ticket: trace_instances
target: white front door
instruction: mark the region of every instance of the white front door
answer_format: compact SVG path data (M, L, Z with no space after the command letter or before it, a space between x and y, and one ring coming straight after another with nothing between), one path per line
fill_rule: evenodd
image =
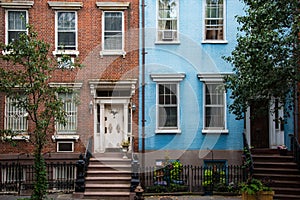
M113 149L120 148L121 143L123 139L124 133L124 105L120 104L105 104L104 107L104 131L103 129L104 135L104 146L106 150L109 149Z
M99 99L95 100L96 104L94 110L95 116L94 114L95 119L94 146L94 152L101 152L116 151L120 150L122 141L127 140L130 135L128 133L128 106L130 102L129 99Z

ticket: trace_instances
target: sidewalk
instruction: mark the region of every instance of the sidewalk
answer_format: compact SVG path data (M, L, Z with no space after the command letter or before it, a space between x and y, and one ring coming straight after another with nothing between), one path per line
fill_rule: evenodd
M194 195L196 196L191 195L189 196L150 196L145 197L145 200L241 200L241 197L237 196L202 196ZM71 194L52 194L48 195L49 200L50 199L57 200L80 200L72 197L74 196ZM5 195L0 195L0 200L15 200L30 197L28 196L23 196Z

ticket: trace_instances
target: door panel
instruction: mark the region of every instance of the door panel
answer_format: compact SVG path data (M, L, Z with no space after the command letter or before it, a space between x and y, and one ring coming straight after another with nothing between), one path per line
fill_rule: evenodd
M118 148L120 148L120 144L121 144L124 133L124 120L123 105L119 104L105 104L104 117L104 129L103 134L104 132L104 137L105 149Z
M269 114L266 112L261 112L257 109L262 106L265 108L269 106L267 102L260 101L253 104L252 105L250 109L251 131L251 145L255 148L269 148Z

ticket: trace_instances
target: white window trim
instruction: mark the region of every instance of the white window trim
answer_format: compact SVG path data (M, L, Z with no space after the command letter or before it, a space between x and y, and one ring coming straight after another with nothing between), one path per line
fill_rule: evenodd
M102 13L102 51L100 51L100 57L103 58L103 56L111 56L118 55L116 56L122 55L124 59L126 55L125 49L124 51L125 45L125 27L124 20L125 22L124 15L124 11L120 10L116 11L108 10L103 10ZM120 12L122 15L122 49L120 50L105 50L104 47L105 44L104 39L104 33L105 27L104 29L105 23L105 13L107 12Z
M99 9L104 10L125 10L129 8L130 4L130 2L96 2L96 5Z
M227 74L198 74L198 77L201 82L203 82L203 96L202 94L203 102L203 114L202 112L203 118L203 126L202 133L205 134L207 133L212 134L214 133L219 134L228 134L229 132L229 130L227 128L227 111L226 107L227 103L226 98L226 94L224 90L224 97L223 95L224 101L224 129L210 128L212 129L205 129L205 107L206 103L205 96L206 87L205 89L206 83L214 84L212 83L218 83L222 84L224 81L224 76ZM230 74L229 72L228 74Z
M24 12L25 10L26 14L26 24L30 23L29 22L28 10L20 9L8 9L6 10L5 11L5 42L6 46L8 43L8 12L11 11ZM28 32L27 28L26 31L27 32ZM6 52L4 53L8 53L10 52Z
M54 11L55 9L55 51L52 52L54 56L67 55L76 56L76 58L79 54L78 47L78 17L77 10L79 10L83 7L83 3L81 2L55 2L49 1L48 4ZM76 21L75 28L75 34L76 32L75 41L76 45L75 50L58 50L58 42L57 23L57 13L60 12L73 12L71 11L75 12L75 17Z
M23 140L27 141L31 138L30 137L28 134L28 125L29 127L28 118L27 120L26 129L25 131L13 136L4 136L1 138L4 139L3 137L8 138L6 139L19 140ZM5 104L4 123L4 127L5 129L9 128L7 126L7 114L6 116L7 112L7 95L5 98Z
M179 29L180 31L179 25L180 27L179 18L180 20L180 15L179 10L180 12L179 5L180 7L179 2L179 0L176 0L177 6L177 31L176 29L177 34L177 38L175 41L175 39L171 41L168 41L158 40L159 24L159 0L156 0L156 28L157 26L156 31L156 39L155 44L159 45L160 44L168 44L172 45L170 44L176 45L180 44L180 36Z
M206 43L211 44L226 44L228 43L226 35L227 31L226 27L227 21L226 16L227 10L226 6L227 4L227 0L223 0L223 40L206 40L205 31L206 30L205 25L205 19L206 9L205 11L206 5L206 0L203 0L203 7L202 5L203 10L202 14L203 18L203 30L202 37L203 39L201 43L206 44Z
M57 144L57 152L74 152L74 142L72 141L58 141ZM70 151L59 151L59 144L61 144L62 143L71 143L72 145L72 150Z
M53 141L60 140L75 140L76 142L78 141L80 136L75 134L78 132L70 133L63 133L63 132L58 134L56 129L55 134L56 135L52 135L52 139ZM50 82L49 85L51 87L66 87L70 89L76 90L80 90L81 86L82 88L83 83L64 83ZM77 122L78 120L78 111L77 113Z
M77 11L75 10L59 10L55 11L55 51L53 51L53 55L55 56L64 55L64 54L68 55L72 55L77 56L79 55L78 46L78 20ZM75 14L75 22L76 20L75 27L75 50L59 50L58 47L58 20L58 16L57 16L59 12L74 12Z
M155 83L156 81L156 128L155 133L160 134L158 133L162 133L173 134L171 133L177 134L181 133L181 129L180 112L180 85L179 85L181 81L185 78L185 74L183 73L180 73L176 74L151 74L150 76ZM177 95L176 93L177 99L177 128L161 128L158 126L159 122L159 113L158 109L159 105L159 99L158 94L159 88L159 84L176 84L177 86Z
M12 9L27 9L32 8L33 4L34 6L34 1L17 1L13 2L0 2L0 6L3 8Z

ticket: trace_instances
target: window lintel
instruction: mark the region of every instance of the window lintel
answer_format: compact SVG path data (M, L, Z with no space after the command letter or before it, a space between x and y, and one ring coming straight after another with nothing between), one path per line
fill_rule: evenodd
M34 3L34 1L15 1L11 2L0 2L0 6L4 8L14 9L18 8L16 9L25 9L32 8L32 7Z
M129 8L130 2L96 2L96 5L99 9L104 10L125 10Z
M48 4L52 9L57 10L78 10L82 8L83 7L83 3L81 2L58 2L48 1Z
M153 81L158 82L165 82L163 81L170 82L178 82L182 81L185 77L186 76L185 73L179 73L175 74L151 74L150 77L151 77Z
M204 73L202 74L198 74L197 76L200 81L205 82L223 82L224 80L224 76L232 74L233 73L224 73L220 74L216 73L215 74L209 73Z

